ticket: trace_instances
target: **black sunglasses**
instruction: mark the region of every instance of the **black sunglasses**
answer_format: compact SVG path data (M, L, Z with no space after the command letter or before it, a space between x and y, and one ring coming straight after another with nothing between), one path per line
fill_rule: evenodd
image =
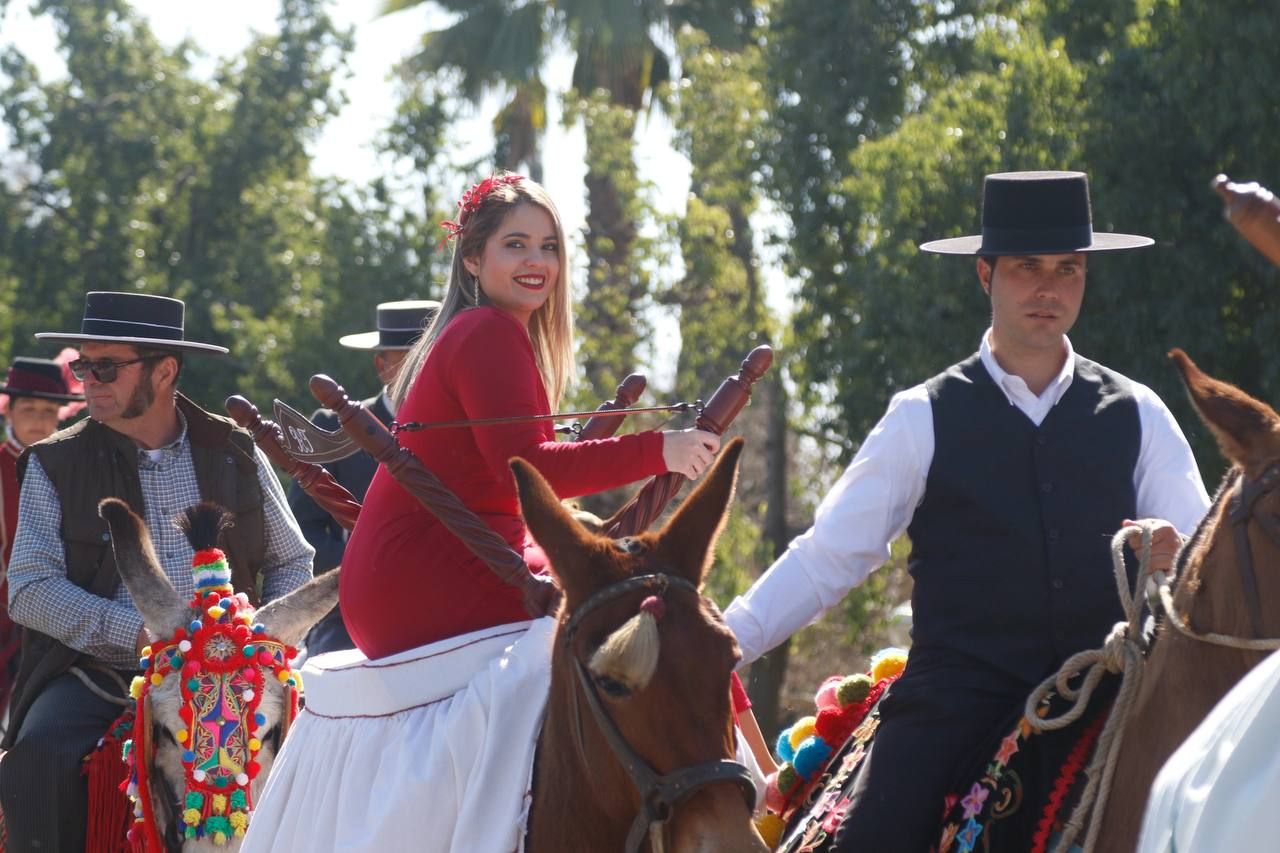
M68 367L75 378L82 381L90 374L100 383L113 383L118 377L119 368L132 364L150 361L166 357L162 355L154 354L124 361L113 361L109 359L102 359L93 361L80 358L69 363Z

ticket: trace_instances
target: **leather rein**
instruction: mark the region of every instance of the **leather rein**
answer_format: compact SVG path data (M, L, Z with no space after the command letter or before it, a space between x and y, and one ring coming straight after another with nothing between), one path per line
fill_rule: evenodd
M571 614L565 625L564 638L566 649L573 660L576 674L591 713L618 761L627 773L639 794L641 805L627 836L625 853L638 853L647 834L652 836L654 852L661 849L663 832L677 805L699 789L710 784L725 782L735 783L743 794L749 809L754 808L756 792L752 776L746 767L738 762L724 759L703 762L675 770L666 774L659 774L632 748L613 720L601 699L595 682L581 658L572 651L572 642L584 618L602 605L623 596L642 590L664 598L670 586L687 590L700 597L697 587L684 578L661 573L634 576L607 586L593 594Z
M1280 486L1280 461L1271 464L1257 479L1250 479L1241 469L1233 493L1228 497L1227 516L1232 525L1237 554L1236 565L1249 611L1254 637L1248 639L1211 632L1200 632L1185 622L1175 609L1171 586L1167 581L1160 584L1159 593L1164 618L1181 633L1190 638L1216 645L1251 651L1268 651L1280 649L1280 638L1265 638L1263 628L1263 618L1257 578L1248 531L1250 522L1255 522L1272 542L1280 546L1280 520L1273 516L1254 513L1256 505L1260 499Z
M1263 637L1263 621L1258 586L1248 531L1249 521L1255 522L1275 544L1280 545L1280 522L1273 516L1263 514L1255 515L1254 510L1258 500L1275 489L1280 483L1280 461L1270 465L1258 479L1250 480L1241 470L1238 491L1231 497L1228 508L1237 552L1237 565L1249 610L1255 637Z

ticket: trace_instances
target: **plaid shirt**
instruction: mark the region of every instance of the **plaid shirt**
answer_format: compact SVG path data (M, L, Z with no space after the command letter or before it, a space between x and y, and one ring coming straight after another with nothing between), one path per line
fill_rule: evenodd
M61 504L54 487L35 455L29 457L20 495L18 528L9 570L9 612L14 620L114 667L137 667L136 641L144 622L125 586L120 583L112 600L96 596L68 580L61 534ZM184 601L195 591L191 563L194 551L173 520L188 507L201 501L185 420L179 412L182 433L173 443L154 451L138 449L138 466L147 525L161 566ZM287 504L280 484L261 450L255 449L263 501L265 552L262 571L263 601L279 597L305 583L311 577L314 549L305 541Z

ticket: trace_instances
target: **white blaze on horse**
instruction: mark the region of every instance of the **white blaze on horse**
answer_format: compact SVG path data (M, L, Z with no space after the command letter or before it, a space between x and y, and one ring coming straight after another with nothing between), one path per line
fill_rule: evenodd
M146 650L142 664L146 674L132 685L137 712L129 761L134 770L130 791L135 801L135 823L128 831L132 850L144 853L179 848L185 852L237 850L281 740L296 712L300 681L289 665L296 644L337 601L337 571L323 575L255 612L243 592L233 591L225 558L215 545L227 516L212 503L190 508L180 522L194 549L195 596L189 601L182 600L159 564L145 523L114 497L101 502L99 511L109 526L120 574L156 643Z

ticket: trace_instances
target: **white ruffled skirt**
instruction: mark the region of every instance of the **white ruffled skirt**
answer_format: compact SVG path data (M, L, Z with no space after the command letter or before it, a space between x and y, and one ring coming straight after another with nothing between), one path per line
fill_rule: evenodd
M521 849L528 812L535 743L547 701L554 619L494 627L370 662L357 651L329 653L309 660L302 671L307 705L288 735L251 819L242 853L321 853L325 851L507 853Z

